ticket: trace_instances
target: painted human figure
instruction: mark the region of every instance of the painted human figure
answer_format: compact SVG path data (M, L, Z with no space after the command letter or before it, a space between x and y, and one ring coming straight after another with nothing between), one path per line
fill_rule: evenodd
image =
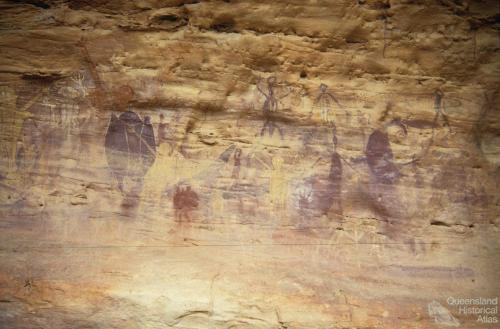
M284 160L279 154L271 155L271 161L262 159L259 154L255 152L256 153L250 153L247 158L247 165L250 169L254 161L267 170L269 174L269 200L274 210L284 210L285 208L288 195L288 176L284 166ZM255 172L249 177L253 177L258 172Z
M400 178L400 172L398 167L394 162L394 158L387 130L387 128L394 126L400 128L400 132L405 136L407 136L407 130L405 125L399 120L395 120L385 125L383 130L379 129L375 130L369 137L365 152L367 163L371 172L379 183L388 184L393 184Z
M82 71L76 72L71 78L75 86L75 87L83 97L86 97L88 94L85 76L85 72L83 69Z
M232 173L232 178L236 180L238 180L240 176L241 163L241 159L242 151L240 148L237 148L234 153L234 165Z
M167 125L164 121L164 116L165 115L161 114L159 116L160 121L158 127L158 140L157 145L161 145L163 142L167 142Z
M181 221L182 221L182 217L183 213L182 211L183 207L182 203L183 195L183 188L179 186L176 186L172 201L173 201L174 212L175 218Z
M178 183L181 178L186 178L182 175L188 167L185 163L187 161L182 153L181 154L174 140L169 135L169 125L164 121L165 116L160 113L157 133L156 150L156 155L153 163L147 172L144 178L144 187L142 191L144 199L148 199L153 204L160 206L165 197L165 190Z
M0 124L8 123L12 118L16 108L16 104L17 96L13 88L6 86L0 86Z
M21 139L17 141L16 148L16 159L15 159L17 171L21 172L24 168L25 160L25 148L23 143Z
M276 77L272 76L267 79L267 92L262 90L259 85L258 83L257 85L257 89L264 95L265 99L265 101L263 105L263 113L265 116L270 114L272 112L276 112L278 108L278 101L275 94L275 87L277 82Z
M154 130L151 122L151 118L149 116L145 116L143 125L140 127L140 131L138 134L141 138L140 149L139 147L139 152L142 156L142 162L143 170L145 170L144 175L147 170L153 163L155 159L156 151L156 143L154 134Z
M448 128L451 132L451 127L445 110L443 98L444 98L444 94L440 89L436 89L434 93L434 106L435 114L434 123L437 123L440 118L442 118L444 122L444 126L448 127Z
M18 97L14 89L7 86L0 86L0 115L2 134L4 137L4 141L0 145L1 154L4 161L7 160L6 167L8 172L16 170L16 163L17 143L20 139L23 140L23 135L25 131L25 125L29 125L32 126L34 124L32 111L30 110L32 106L34 106L42 95L42 89L33 96L29 98L28 102L23 103L23 97ZM34 126L38 129L35 124Z
M393 155L389 140L387 133L380 130L375 130L369 137L365 153L367 157L367 162L370 170L378 182L389 184L396 182L400 175L399 170L393 161Z
M30 118L25 120L21 132L21 136L16 145L16 156L15 160L17 169L24 179L23 182L27 183L27 180L38 166L41 154L40 150L42 141L40 129L34 120Z
M72 87L64 86L59 89L58 93L62 97L62 101L60 105L60 118L62 126L64 130L64 137L67 138L71 134L76 125L76 119L78 115L79 111L78 98L78 91Z
M93 127L95 123L95 108L91 104L90 100L86 98L81 98L78 103L79 109L79 113L77 121L79 136L80 143L79 148L79 160L82 165L90 155L92 142L94 138Z
M307 215L307 211L310 209L312 200L313 200L313 189L311 185L305 184L305 186L300 187L297 192L297 206L299 213L301 217L306 217Z
M117 181L119 190L124 193L124 180L127 176L134 183L133 190L139 189L142 185L142 181L144 176L155 160L156 154L156 148L153 129L149 117L145 117L144 121L134 112L129 110L123 113L118 117L113 114L109 124L105 139L105 147L107 159L111 170Z
M49 97L47 96L46 95L43 99L42 104L49 112L49 122L53 124L56 124L60 122L60 118L58 121L56 109L57 106L53 103L51 101Z
M388 30L389 20L390 14L389 16L388 10L390 7L390 3L389 1L385 1L382 5L382 13L381 17L383 21L383 37L384 41L382 55L385 58L387 46L388 46Z
M274 209L283 210L286 208L286 204L288 192L288 184L285 172L283 167L284 159L277 155L272 158L272 162L270 182L269 190L270 200L272 204Z
M401 203L397 187L395 185L401 179L402 175L400 170L404 165L413 164L415 160L405 163L396 163L394 157L389 136L389 128L391 131L391 136L404 139L407 135L407 128L401 121L396 119L389 122L381 128L374 131L369 137L365 151L366 161L370 171L372 180L369 186L369 192L373 201L374 210L384 219L384 231L387 236L394 238L405 234L401 219L405 218L406 214L405 208ZM396 131L392 131L395 127Z
M328 193L327 202L327 207L329 204L328 212L331 208L336 214L342 214L343 211L342 206L342 200L341 196L342 188L342 177L343 171L341 157L337 151L337 142L336 129L334 125L333 130L333 135L332 139L333 147L333 152L331 158L330 165L330 169L328 179L327 187L326 189Z
M332 139L333 149L330 160L330 169L325 183L316 180L313 186L315 193L314 198L316 205L316 209L319 211L320 215L325 215L332 211L336 214L343 214L342 203L342 179L343 171L341 157L337 151L337 142L338 144L335 125L332 130L333 135Z
M281 138L283 139L283 133L282 129L278 126L274 120L273 113L278 112L278 104L279 100L287 96L292 91L288 91L285 95L278 97L275 90L277 83L276 77L272 76L267 79L267 91L263 91L258 83L257 85L257 89L265 98L263 106L263 114L265 122L261 130L260 134L262 137L267 129L269 136L273 137L274 130L277 129L279 133Z
M332 102L335 102L340 108L344 108L342 106L335 97L328 89L327 85L322 83L319 88L320 90L319 94L316 99L314 103L315 106L319 107L321 114L321 118L323 122L329 123L333 123L331 116Z
M190 221L190 213L194 210L198 208L199 198L197 194L189 185L184 188L178 185L176 186L173 198L173 203L175 214L176 219L181 222L185 219L185 220Z

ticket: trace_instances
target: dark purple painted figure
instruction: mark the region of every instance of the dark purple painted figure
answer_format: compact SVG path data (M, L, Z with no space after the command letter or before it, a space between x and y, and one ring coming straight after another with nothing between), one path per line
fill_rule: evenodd
M387 130L390 126L395 126L400 128L406 137L407 131L406 127L400 120L396 119L385 125L384 130L376 129L370 136L365 151L366 159L373 181L368 187L370 197L367 201L375 212L382 218L385 223L383 230L386 235L390 237L395 238L403 234L404 229L399 220L405 218L405 210L401 202L394 185L402 176L398 167L394 162L394 158Z
M286 97L291 91L280 97L276 95L275 89L277 82L276 77L272 76L267 79L267 92L260 88L259 84L257 84L257 88L260 93L265 97L265 101L263 105L263 114L265 122L261 130L260 134L262 137L267 129L269 136L273 136L275 128L277 129L280 135L281 139L283 139L283 132L281 128L276 124L275 119L273 114L277 112L278 108L278 103L279 99Z
M136 129L138 136L140 139L140 143L139 152L142 157L142 169L144 170L144 174L146 174L147 170L151 167L155 160L156 154L156 149L154 131L151 121L150 116L144 116L144 124L139 128L141 129Z
M109 124L105 139L105 146L106 154L109 166L117 181L119 190L124 193L124 180L127 176L134 183L132 188L135 189L142 187L142 181L144 176L155 160L156 154L156 148L153 128L147 116L143 122L137 114L131 111L123 112L118 118L113 114Z
M342 166L340 157L338 153L334 152L332 155L331 160L330 170L327 181L325 182L316 181L313 187L315 196L314 197L317 209L320 213L320 215L325 215L332 211L336 214L342 214L343 210L342 209L341 190L342 184Z
M390 145L388 134L379 130L375 130L369 137L365 153L368 165L372 173L378 182L385 184L394 184L400 175L399 170L393 161L393 154Z
M333 144L333 152L331 156L328 176L325 182L318 180L315 181L313 185L314 195L314 201L316 204L316 208L320 213L320 215L325 215L332 211L336 214L343 214L342 203L342 173L343 175L342 161L341 157L336 150L337 144L338 142L336 134L336 129L334 126L333 131L333 136L332 140Z
M340 155L336 151L332 155L331 160L330 171L328 179L327 191L329 192L329 197L328 201L330 202L331 206L330 208L334 210L338 214L342 214L342 201L341 197L342 181L342 175L343 173L341 159Z

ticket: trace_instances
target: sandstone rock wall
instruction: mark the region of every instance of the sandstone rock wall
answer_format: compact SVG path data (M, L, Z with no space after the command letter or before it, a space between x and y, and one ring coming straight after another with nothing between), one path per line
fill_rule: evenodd
M449 298L498 297L500 119L499 114L499 9L496 1L371 1L290 0L286 1L231 0L53 1L0 1L0 219L0 328L437 328L448 325L469 328L495 327L496 314L478 321L478 315L462 314Z

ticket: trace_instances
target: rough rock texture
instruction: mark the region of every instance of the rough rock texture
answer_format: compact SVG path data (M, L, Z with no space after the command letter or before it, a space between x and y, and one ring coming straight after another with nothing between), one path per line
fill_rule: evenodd
M499 248L500 118L498 109L500 68L499 9L497 1L427 0L354 1L338 0L231 0L51 1L0 1L0 160L0 328L436 328L449 325L470 328L496 327L497 313L479 321L477 315L461 314L448 298L499 297Z

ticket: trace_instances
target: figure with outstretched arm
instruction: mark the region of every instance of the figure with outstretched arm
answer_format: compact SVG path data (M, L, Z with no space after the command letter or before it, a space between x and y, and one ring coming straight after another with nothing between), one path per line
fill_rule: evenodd
M269 136L272 136L274 132L274 129L277 129L280 134L281 139L283 139L283 133L280 127L274 122L274 118L272 117L272 113L277 112L278 108L278 101L288 96L292 92L289 90L283 95L277 96L275 89L277 82L276 77L272 76L267 79L267 91L263 90L259 83L257 83L257 89L265 98L262 110L263 110L263 115L265 122L261 130L260 134L262 137L267 129Z
M314 106L319 108L321 112L321 117L322 121L329 123L334 123L330 115L332 107L332 102L336 103L339 108L344 108L343 107L334 95L328 90L328 86L322 83L320 86L320 91L314 102ZM311 112L312 115L312 109Z

